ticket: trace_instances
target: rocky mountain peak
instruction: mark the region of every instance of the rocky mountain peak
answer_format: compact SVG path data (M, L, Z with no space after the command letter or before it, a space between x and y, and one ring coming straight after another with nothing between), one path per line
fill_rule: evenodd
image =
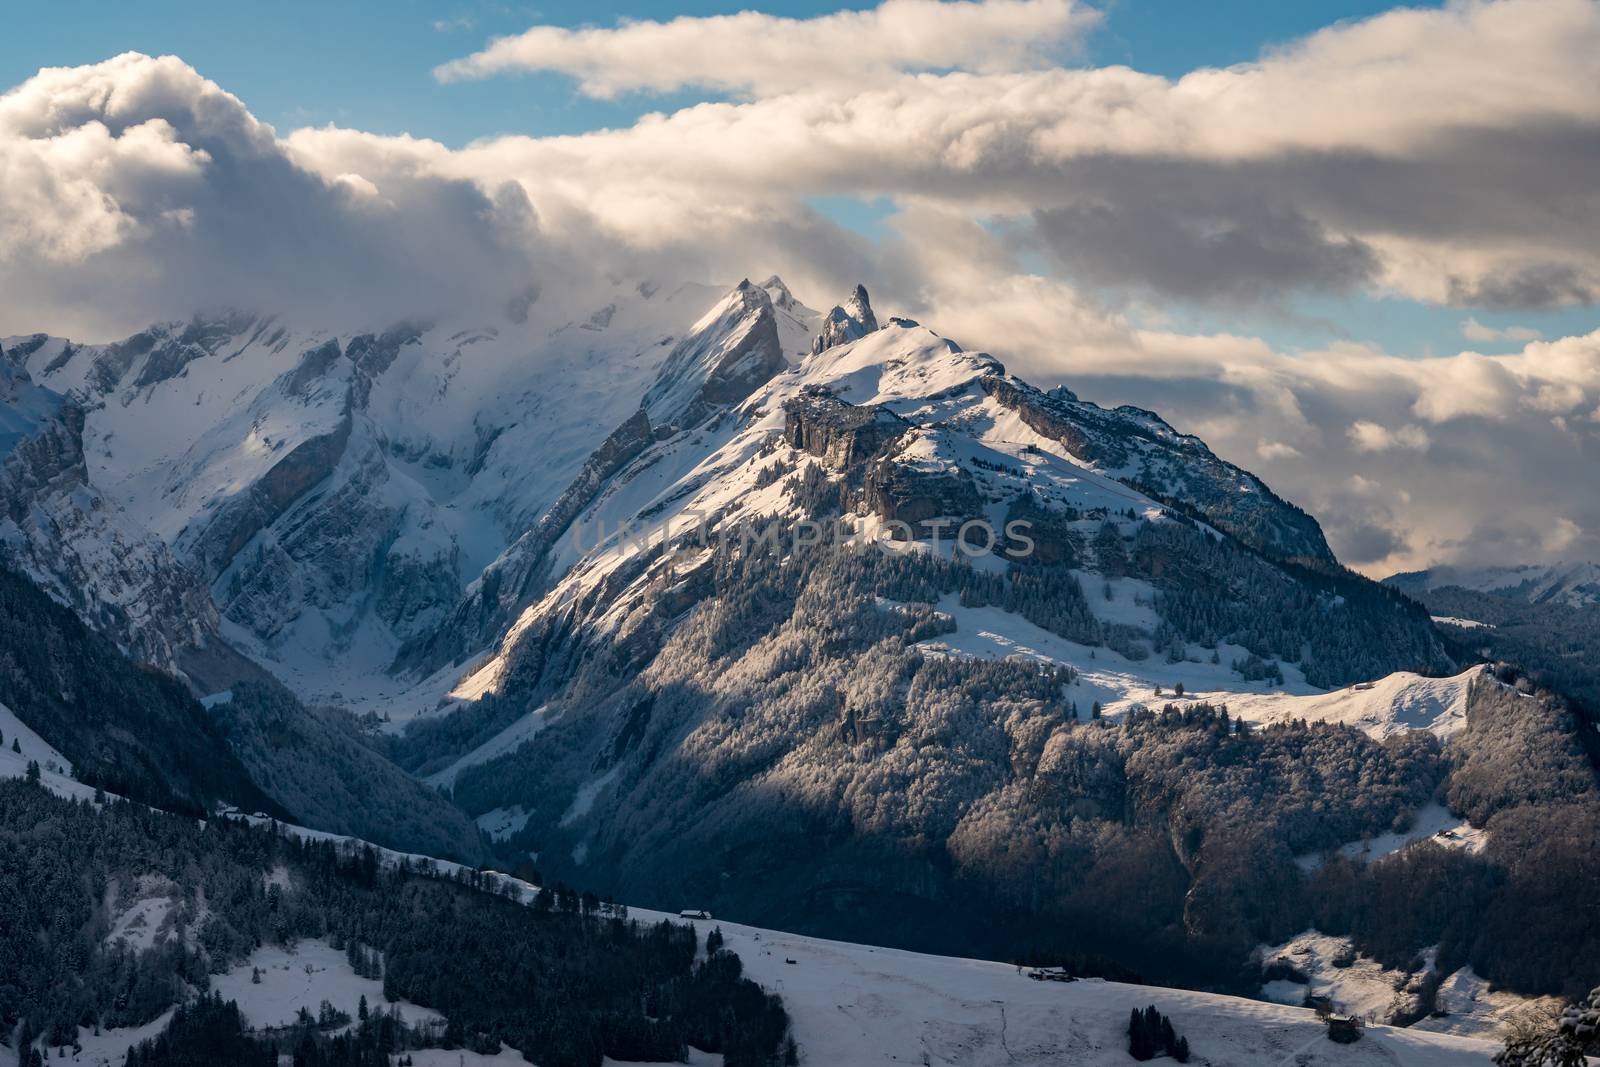
M818 353L841 344L856 340L879 329L876 317L871 307L867 290L859 283L845 303L834 307L825 318L821 331L813 342L812 353Z
M744 279L694 325L663 362L659 376L640 404L655 425L677 424L683 427L702 420L715 407L737 403L786 367L773 301L767 290Z
M778 275L773 274L760 284L760 288L767 293L775 307L781 310L791 310L800 306L798 301L792 292Z

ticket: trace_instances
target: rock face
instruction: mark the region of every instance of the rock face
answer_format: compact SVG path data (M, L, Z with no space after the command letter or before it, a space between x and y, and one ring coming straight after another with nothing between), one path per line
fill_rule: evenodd
M32 428L31 435L17 442L0 465L0 559L73 608L135 658L174 673L181 672L186 655L221 643L217 635L218 615L202 582L158 539L131 523L89 483L83 448L84 411L68 401Z
M845 471L882 452L911 428L906 420L881 407L851 405L835 396L831 391L821 387L807 391L785 403L784 439L788 445L821 458L827 467L836 471Z
M858 285L844 305L835 306L825 317L821 331L815 339L812 348L813 354L859 339L879 328L876 317L871 307L867 291L864 286Z
M973 474L957 465L937 466L903 463L890 456L873 461L867 469L862 494L863 508L888 522L905 523L914 538L933 537L943 531L943 539L953 538L958 527L968 520L982 517L982 501Z

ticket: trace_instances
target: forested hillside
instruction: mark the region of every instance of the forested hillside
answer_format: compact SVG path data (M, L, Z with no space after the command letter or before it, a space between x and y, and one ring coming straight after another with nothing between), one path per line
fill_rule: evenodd
M372 744L351 716L339 709L308 709L288 690L274 682L246 682L235 685L226 700L214 704L218 727L263 790L293 814L297 822L335 833L351 835L391 848L465 862L478 862L487 856L474 825L444 797L404 773Z
M0 1033L15 1054L39 1039L46 1051L73 1046L80 1031L146 1024L259 947L325 938L382 979L385 997L435 1009L448 1020L443 1027L408 1027L387 1021L383 1004L348 1037L333 1036L346 1019L312 1018L286 1032L241 1032L249 1021L215 1000L202 1000L175 1018L170 1036L134 1053L142 1065L253 1062L264 1052L294 1052L310 1063L390 1063L382 1054L427 1046L491 1051L508 1044L542 1067L598 1067L604 1056L628 1060L681 1060L688 1044L719 1053L734 1067L784 1063L787 1018L779 1001L742 977L738 957L716 952L698 962L693 927L638 924L619 909L563 888L541 891L530 906L484 891L473 873L454 879L405 864L388 868L371 848L348 856L329 842L309 843L229 820L194 821L118 801L103 805L61 800L29 782L0 781ZM182 886L177 936L141 952L109 937L105 903L114 887L150 877L166 878Z
M1443 627L1465 651L1522 665L1539 685L1571 695L1589 708L1600 712L1600 605L1558 601L1533 603L1487 592L1450 586L1413 592L1434 615L1446 620Z
M253 781L208 714L179 681L157 671L133 665L107 638L89 628L71 611L55 602L24 577L0 566L0 700L71 762L80 781L163 808L203 813L222 800L252 810L283 811Z
M1600 981L1600 927L1593 910L1600 891L1600 783L1594 722L1558 695L1536 689L1514 669L1502 667L1497 678L1477 684L1470 699L1467 728L1447 748L1448 773L1442 794L1448 805L1487 830L1487 847L1478 855L1428 842L1366 865L1332 858L1311 881L1304 899L1320 931L1351 934L1361 950L1394 966L1407 967L1425 947L1438 946L1437 974L1468 963L1489 981L1522 992L1579 996Z
M475 827L447 800L416 782L366 742L350 715L310 710L283 687L269 681L239 683L213 710L203 707L180 682L156 670L135 665L105 638L19 575L0 568L0 700L68 759L81 782L165 809L204 813L223 801L250 811L263 810L335 832L356 835L390 847L471 862L485 856Z

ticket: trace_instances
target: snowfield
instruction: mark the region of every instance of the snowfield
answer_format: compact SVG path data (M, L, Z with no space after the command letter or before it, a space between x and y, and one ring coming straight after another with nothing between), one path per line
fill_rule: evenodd
M817 1067L922 1064L932 1067L1055 1067L1059 1065L1127 1065L1127 1017L1133 1008L1155 1004L1191 1042L1193 1063L1253 1067L1379 1064L1409 1067L1461 1067L1489 1063L1499 1045L1491 1041L1371 1025L1360 1043L1342 1047L1327 1040L1325 1025L1308 1009L1217 995L1084 979L1069 983L1030 980L1014 966L821 940L714 921L695 921L702 935L718 925L750 976L783 997L805 1063Z
M1442 805L1433 802L1415 812L1411 826L1403 832L1394 832L1344 844L1338 851L1343 857L1365 861L1382 858L1422 841L1430 841L1445 847L1462 848L1475 853L1481 851L1487 842L1487 831L1473 827L1463 819L1452 814ZM1323 855L1318 852L1296 857L1296 862L1305 870L1314 870L1322 865Z
M343 952L320 940L299 941L292 949L270 945L257 949L249 959L212 979L212 989L225 999L236 1001L252 1027L271 1028L292 1025L301 1006L316 1016L323 1000L355 1019L363 996L371 1008L385 1005L382 982L356 975ZM401 1000L396 1005L407 1024L443 1021L444 1015ZM252 980L259 970L260 982Z

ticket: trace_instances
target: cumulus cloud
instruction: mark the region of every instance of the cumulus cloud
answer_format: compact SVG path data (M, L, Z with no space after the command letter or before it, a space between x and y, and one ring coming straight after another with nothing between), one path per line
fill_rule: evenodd
M1031 69L1009 30L1042 18L1067 32L1077 9L1036 4L1002 6L893 0L879 8L787 22L755 14L574 31L540 26L449 68L457 74L536 67L569 71L591 93L701 85L750 94L748 101L703 103L621 129L568 138L499 138L473 147L448 163L454 172L517 177L543 209L559 201L650 240L693 227L709 202L757 213L813 195L889 197L902 204L934 203L1005 222L1013 238L1083 285L1212 304L1269 303L1296 292L1363 288L1463 306L1532 307L1591 302L1600 285L1600 32L1600 6L1592 0L1500 0L1394 12L1323 31L1250 63L1167 79L1120 67ZM928 31L858 32L860 26L903 19ZM737 40L706 63L694 38ZM945 46L938 28L960 26Z
M1394 449L1427 450L1430 440L1428 434L1422 427L1415 425L1403 425L1392 430L1375 422L1360 420L1350 426L1348 436L1358 452L1380 452Z
M0 99L0 312L15 327L48 327L96 340L114 336L151 321L226 304L297 313L328 322L376 319L470 306L526 286L539 257L534 210L515 182L480 182L415 171L390 170L380 183L358 173L326 174L301 166L269 127L257 121L241 102L176 58L128 54L93 66L44 70Z
M795 19L750 11L706 17L679 17L666 22L623 20L613 28L537 26L519 35L496 39L485 50L438 67L434 74L444 82L517 71L554 71L573 75L586 95L608 99L627 91L670 91L690 87L769 96L833 83L854 89L908 71L955 70L995 71L1024 69L1044 65L1078 31L1097 20L1097 14L1068 0L885 0L876 8Z

